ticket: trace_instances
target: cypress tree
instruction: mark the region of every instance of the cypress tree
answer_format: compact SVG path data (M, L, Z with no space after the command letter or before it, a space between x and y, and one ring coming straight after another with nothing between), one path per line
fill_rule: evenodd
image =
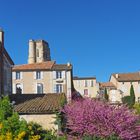
M104 97L106 101L109 101L109 96L107 92L107 89L105 87L105 92Z
M131 85L130 90L130 106L132 107L135 103L135 94L133 85Z

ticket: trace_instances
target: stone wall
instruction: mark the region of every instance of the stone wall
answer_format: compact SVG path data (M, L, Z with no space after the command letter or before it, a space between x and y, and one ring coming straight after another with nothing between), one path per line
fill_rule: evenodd
M35 122L39 124L45 129L53 129L58 130L58 126L55 124L54 123L56 119L56 115L54 114L30 114L32 115L28 114L30 115L20 115L20 118L24 118L27 122L32 122L30 121Z

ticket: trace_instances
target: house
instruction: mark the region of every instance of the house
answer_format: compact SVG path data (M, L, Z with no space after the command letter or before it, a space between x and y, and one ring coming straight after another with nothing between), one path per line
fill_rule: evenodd
M99 85L96 80L96 77L73 77L73 81L75 90L81 94L82 96L87 97L96 97L97 95L97 93L99 89Z
M72 77L72 66L70 63L64 64L58 64L54 61L51 61L50 50L47 42L43 40L39 40L35 41L30 40L29 43L29 47L28 64L19 65L15 65L12 69L12 73L13 77L12 79L13 83L13 93L16 94L34 94L61 93L65 93L70 100L71 97L71 92L73 88Z
M0 31L0 94L7 95L12 93L12 67L14 64L14 63L6 50L4 46L4 32L1 28Z
M103 83L99 83L100 94L101 94L104 99L105 89L107 90L107 93L109 97L109 101L110 103L114 103L121 102L122 97L122 93L121 95L120 91L118 91L116 86L111 82L101 82Z
M61 93L62 94L49 94L50 93L46 94L13 94L9 96L11 102L14 103L14 111L17 112L18 112L19 116L24 119L28 122L35 122L39 124L45 129L53 129L57 130L58 129L58 125L56 125L56 112L60 110L62 102L63 101L65 100L65 94Z
M110 76L110 80L109 81L113 83L116 87L116 92L118 92L118 90L123 97L125 96L129 96L130 94L130 89L131 85L133 85L136 99L136 101L139 101L140 103L140 72L135 72L131 73L117 73L113 74ZM118 98L118 95L116 95L116 98ZM115 90L114 93L115 95Z

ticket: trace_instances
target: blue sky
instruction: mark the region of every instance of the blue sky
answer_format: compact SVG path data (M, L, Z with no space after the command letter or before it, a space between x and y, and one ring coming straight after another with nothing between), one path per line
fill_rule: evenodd
M140 0L70 0L4 0L0 0L0 27L2 27L5 32L5 47L11 56L15 64L22 64L27 63L28 49L28 39L42 39L47 40L50 46L52 59L57 61L57 63L63 63L72 62L74 70L74 75L81 76L96 76L98 81L107 81L111 73L120 72L134 72L140 70L140 4Z

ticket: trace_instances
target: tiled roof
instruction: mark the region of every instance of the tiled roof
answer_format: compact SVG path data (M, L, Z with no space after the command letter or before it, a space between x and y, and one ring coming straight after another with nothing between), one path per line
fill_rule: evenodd
M73 77L73 80L87 80L96 79L96 77Z
M118 80L116 81L123 82L127 82L140 81L140 72L136 72L132 73L123 73L113 74L113 76Z
M105 83L101 83L99 84L100 88L100 89L104 89L106 88L109 89L107 88L112 89L116 89L116 86L111 82L103 82Z
M9 96L11 102L14 101L15 101L14 108L14 110L20 114L44 114L53 113L58 110L59 110L61 106L61 102L64 98L65 100L65 94L63 93L59 94L54 93L50 94L13 94Z
M28 64L20 65L16 65L12 68L13 72L15 70L45 70L43 69L47 70L51 70L55 62L56 61L45 61L47 62L38 63Z
M69 66L66 64L54 64L52 68L52 70L71 70L72 69L72 65L69 65Z

